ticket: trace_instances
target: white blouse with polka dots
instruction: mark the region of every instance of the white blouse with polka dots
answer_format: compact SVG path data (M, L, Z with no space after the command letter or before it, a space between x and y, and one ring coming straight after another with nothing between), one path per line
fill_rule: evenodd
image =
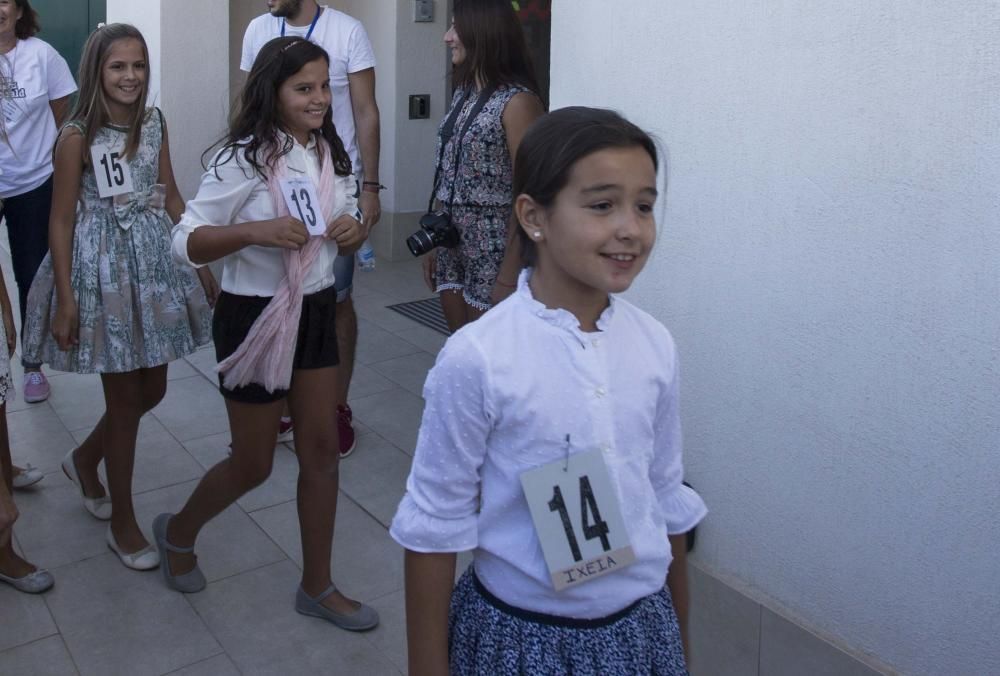
M628 302L614 297L598 321L596 333L583 332L574 316L563 309L549 310L531 296L529 269L521 273L516 293L449 339L423 387L426 404L407 490L393 521L390 534L402 547L419 552L455 552L473 550L476 574L487 589L508 604L532 611L582 619L607 616L662 588L672 555L667 535L688 532L708 513L699 495L682 484L681 432L678 405L678 366L673 339L663 325ZM568 434L573 452L602 449L637 561L626 568L559 592L554 590L518 476L523 472L565 457Z

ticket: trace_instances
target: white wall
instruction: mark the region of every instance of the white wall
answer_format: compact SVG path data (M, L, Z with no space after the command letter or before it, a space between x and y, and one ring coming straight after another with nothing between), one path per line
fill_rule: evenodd
M150 70L149 105L160 105L162 62L157 56L161 54L161 33L159 23L159 11L161 0L107 0L106 14L108 23L126 23L134 25L142 32L150 54Z
M395 149L395 186L396 210L400 212L424 212L426 208L433 181L437 128L447 109L448 65L447 50L443 43L443 36L447 29L447 3L443 0L436 0L434 23L413 23L413 0L397 0L398 12L397 46L398 58L396 78L397 99L395 108L392 112L397 129ZM431 94L430 118L423 120L409 120L408 97L412 94Z
M236 99L245 79L245 75L240 68L242 55L242 44L246 29L252 20L266 11L266 4L258 0L229 0L229 19L230 25L229 42L230 93L231 99Z
M1000 674L1000 583L1000 470L1000 39L1000 8L992 0L773 3L764 0L692 3L635 0L621 13L600 0L554 0L552 107L586 104L617 108L659 135L670 151L671 175L667 210L654 259L630 295L671 327L681 348L688 474L713 510L700 532L698 558L849 646L913 674Z
M339 0L331 5L362 22L372 44L376 59L376 101L379 107L381 120L380 128L381 138L379 179L391 188L380 195L383 212L395 211L395 194L393 172L395 161L396 128L392 116L397 101L396 78L397 45L396 38L397 22L395 0Z
M332 5L362 21L372 42L377 61L377 83L376 94L381 116L381 148L380 179L389 188L382 193L383 218L370 238L380 256L411 258L402 241L416 229L417 216L425 211L432 182L437 126L447 107L447 55L442 40L447 25L448 9L446 0L435 0L435 22L417 23L413 22L413 0L335 0ZM430 119L410 120L408 116L408 97L412 94L431 94Z
M201 0L107 0L107 20L132 23L142 31L150 49L151 69L150 104L159 105L163 110L169 129L172 160L176 180L183 196L189 198L195 195L202 174L201 155L224 131L229 102L228 58L228 4L223 2L205 2Z
M436 0L434 23L413 23L413 0L336 0L333 5L362 21L372 41L377 60L377 96L382 122L381 179L389 188L382 196L383 210L402 213L425 210L433 178L434 152L437 126L446 109L447 77L445 51L442 40L446 27L447 9L445 0ZM431 114L428 120L408 120L408 97L412 94L431 94Z

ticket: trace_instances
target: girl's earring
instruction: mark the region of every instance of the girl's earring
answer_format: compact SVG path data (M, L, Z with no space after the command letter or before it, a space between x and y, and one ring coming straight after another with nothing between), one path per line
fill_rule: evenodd
M533 238L537 240L542 238L542 234L541 231L535 230L537 231L533 231L532 236Z

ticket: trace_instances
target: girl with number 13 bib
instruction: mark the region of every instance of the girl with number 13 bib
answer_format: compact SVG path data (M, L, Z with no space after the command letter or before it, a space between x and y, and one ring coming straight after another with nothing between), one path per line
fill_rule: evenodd
M513 193L525 264L514 294L448 340L423 389L426 404L407 490L391 526L391 536L405 547L409 674L686 674L685 627L687 601L685 535L707 512L698 494L682 485L677 359L672 338L659 322L615 294L627 290L646 262L655 242L658 153L649 135L611 111L569 107L539 118L523 137L514 164ZM474 562L454 586L455 552L473 550Z
M343 595L331 581L331 552L338 496L339 458L335 392L338 358L335 324L336 298L334 263L338 253L353 254L364 239L351 163L332 121L328 55L321 47L300 37L279 37L265 44L258 53L231 119L230 128L174 234L174 256L196 266L223 259L222 290L213 319L214 344L233 441L231 456L210 468L179 513L159 515L152 530L165 561L162 571L169 587L188 594L202 590L206 583L194 553L195 541L206 523L270 475L281 416L287 400L293 420L299 471L297 498L303 558L302 579L294 604L297 611L352 631L371 630L379 621L375 610Z
M140 418L165 396L168 362L185 356L210 340L210 309L206 294L215 284L210 275L202 276L202 286L190 271L172 262L169 230L184 208L174 180L164 119L158 108L147 108L149 54L141 32L127 24L111 24L98 28L88 39L81 58L79 99L57 141L55 153L54 195L49 227L50 252L39 267L29 294L24 342L26 359L48 363L58 370L100 374L107 410L85 441L63 459L62 469L80 490L86 509L97 519L110 520L105 540L124 565L140 571L158 567L160 557L138 528L132 504L132 477ZM102 459L107 473L109 499L97 473Z

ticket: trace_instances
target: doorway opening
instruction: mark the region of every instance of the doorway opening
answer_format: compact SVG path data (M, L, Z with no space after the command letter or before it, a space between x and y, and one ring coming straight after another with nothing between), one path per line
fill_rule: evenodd
M519 0L514 2L515 8L519 7L518 14L523 27L525 36L535 69L539 84L541 97L547 108L549 102L551 59L551 0Z
M106 21L106 0L75 0L71 3L64 0L32 0L32 6L38 14L41 28L38 37L53 46L67 62L76 80L83 46L89 36L99 23Z

